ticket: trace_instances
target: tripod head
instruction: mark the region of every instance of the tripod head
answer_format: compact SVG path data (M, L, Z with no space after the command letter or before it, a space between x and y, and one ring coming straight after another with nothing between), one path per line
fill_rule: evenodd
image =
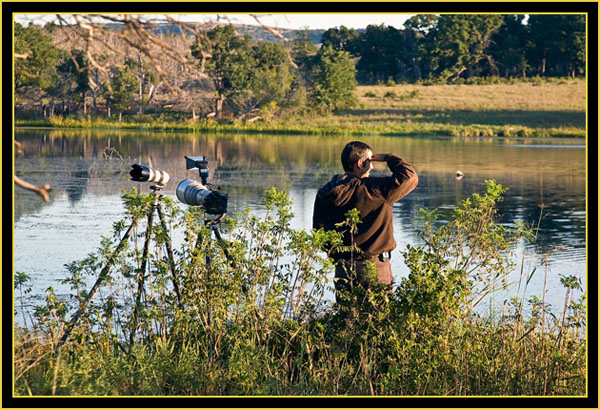
M151 185L150 188L153 192L154 193L156 193L164 188L165 186L161 184L154 184L156 185Z

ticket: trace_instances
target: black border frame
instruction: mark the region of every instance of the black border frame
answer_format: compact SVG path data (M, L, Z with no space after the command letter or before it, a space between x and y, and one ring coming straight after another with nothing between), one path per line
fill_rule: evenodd
M131 13L135 14L152 13L326 13L336 9L340 12L389 13L508 13L512 14L545 13L586 13L588 17L588 141L588 192L587 236L589 242L598 237L597 191L598 159L590 156L598 153L598 117L593 108L598 106L598 21L598 2L367 2L176 2L172 3L154 2L2 2L3 90L3 105L2 118L6 132L3 140L4 158L11 154L10 161L12 165L12 65L7 65L12 56L12 13L26 13L47 14L78 12ZM590 260L588 248L588 274L587 283L589 303L588 314L588 397L504 397L500 396L480 397L356 397L321 396L247 397L208 396L194 397L42 397L25 398L12 396L12 366L3 365L2 408L64 408L109 407L154 408L160 407L179 408L211 407L218 408L280 408L284 407L379 408L413 407L438 408L458 407L465 408L598 408L598 302L597 252ZM3 320L2 332L4 341L10 334L12 348L12 321ZM10 294L12 287L12 276L3 275L3 296ZM13 183L4 177L3 195L8 197L13 195ZM4 298L3 311L12 311L12 296ZM13 215L4 209L3 218ZM593 198L590 192L597 192ZM10 397L4 395L10 390Z

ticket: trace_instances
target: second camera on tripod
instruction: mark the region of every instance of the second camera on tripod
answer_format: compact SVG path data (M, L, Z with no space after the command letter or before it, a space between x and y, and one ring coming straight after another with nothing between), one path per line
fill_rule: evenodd
M176 191L177 198L184 204L195 206L201 206L206 213L216 215L225 214L227 211L227 204L228 198L226 194L220 192L212 185L207 183L208 173L208 162L204 156L191 157L185 156L187 170L198 169L202 182L195 181L190 179L186 179L178 184Z

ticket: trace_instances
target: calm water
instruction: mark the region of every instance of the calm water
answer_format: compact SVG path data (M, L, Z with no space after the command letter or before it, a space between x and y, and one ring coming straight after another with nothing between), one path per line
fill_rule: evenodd
M294 228L310 229L314 197L318 188L341 170L339 155L348 138L293 136L227 136L153 133L43 130L20 129L15 131L16 139L23 144L24 153L15 159L15 173L27 181L38 184L50 183L53 188L50 203L44 203L39 196L15 187L14 260L15 271L25 272L33 278L33 290L27 301L32 304L40 303L48 286L53 286L59 295L69 291L60 282L68 273L63 264L83 258L98 248L102 235L109 236L113 222L122 218L121 192L135 186L143 193L149 192L148 185L130 181L129 172L135 162L169 172L171 179L162 193L174 197L177 184L184 179L199 179L197 171L186 171L184 156L206 155L210 165L209 181L220 185L229 196L229 215L250 207L259 215L264 211L261 202L265 190L274 187L288 192L293 202ZM374 152L394 152L414 166L419 175L419 187L394 206L395 235L398 246L393 255L392 264L397 281L408 274L401 253L408 243L418 243L413 223L419 208L449 210L474 192L481 192L481 182L491 178L509 188L499 209L504 224L518 221L536 225L541 218L539 239L534 245L522 244L515 259L529 272L538 269L526 292L542 296L545 272L547 274L547 300L556 310L561 309L564 293L558 274L575 275L586 285L586 151L583 140L526 141L472 140L376 137L360 139L372 146ZM466 175L460 181L454 177L458 169ZM386 172L384 167L375 170Z

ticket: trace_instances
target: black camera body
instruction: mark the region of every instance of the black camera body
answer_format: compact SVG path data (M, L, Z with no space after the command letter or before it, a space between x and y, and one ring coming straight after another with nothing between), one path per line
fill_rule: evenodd
M177 197L182 203L193 206L199 206L203 207L206 213L216 215L225 214L227 211L227 203L228 199L227 195L216 190L215 187L207 183L208 173L209 173L208 162L204 156L191 157L185 156L187 170L198 169L202 182L187 179L179 183L176 190Z

